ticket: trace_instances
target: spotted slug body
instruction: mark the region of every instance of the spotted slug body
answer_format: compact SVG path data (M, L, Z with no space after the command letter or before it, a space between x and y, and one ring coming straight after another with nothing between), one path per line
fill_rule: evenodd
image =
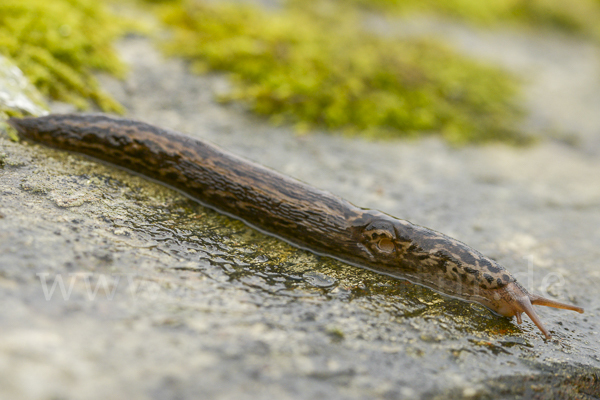
M214 146L188 136L140 122L97 114L64 114L36 118L10 119L10 123L24 138L58 148L82 153L137 172L179 189L206 205L307 250L326 255L391 276L406 279L452 296L479 303L504 316L516 316L520 325L522 312L527 314L549 340L550 335L537 316L532 305L541 305L583 312L582 308L558 302L527 292L504 267L461 242L443 234L376 211L359 208L342 199L259 165L226 152Z

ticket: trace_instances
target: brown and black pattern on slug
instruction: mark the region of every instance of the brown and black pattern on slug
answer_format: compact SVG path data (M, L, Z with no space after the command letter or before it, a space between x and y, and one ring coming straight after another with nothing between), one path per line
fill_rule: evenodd
M363 215L352 221L355 231L355 237L362 245L364 249L378 265L384 264L392 268L397 268L399 259L403 260L402 268L404 272L412 271L420 277L427 273L424 269L434 272L436 280L442 278L450 282L457 282L487 290L499 289L510 283L515 281L511 274L502 266L461 242L438 232L380 213L372 211L365 211Z
M82 153L140 173L183 191L204 204L305 249L330 256L385 274L413 281L449 295L480 303L504 316L516 316L519 324L524 311L546 336L551 337L535 314L532 303L584 312L581 308L553 301L527 292L504 267L461 242L440 233L379 212L359 208L342 199L259 165L226 152L214 146L187 136L140 122L97 114L67 114L8 120L22 137L54 147Z

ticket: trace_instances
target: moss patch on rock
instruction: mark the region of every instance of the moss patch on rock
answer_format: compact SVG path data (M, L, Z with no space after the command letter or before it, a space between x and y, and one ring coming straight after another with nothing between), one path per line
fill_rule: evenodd
M282 9L269 11L238 3L190 1L182 0L161 4L158 8L161 19L173 28L173 36L164 46L170 54L182 56L190 60L195 71L202 72L213 70L230 72L235 88L223 97L223 101L244 100L255 112L269 116L273 122L292 122L301 130L318 127L377 136L413 136L429 133L440 133L452 143L477 142L496 140L522 142L528 139L511 128L519 112L514 102L517 86L513 78L500 69L468 58L437 42L429 40L384 38L361 29L361 19L354 9L332 2L290 2Z
M0 53L12 59L37 88L45 95L54 99L71 103L82 109L87 109L91 101L104 111L122 111L122 106L101 89L92 71L102 71L121 77L125 69L112 46L114 40L135 27L133 23L110 13L107 9L105 3L93 0L3 0L0 3Z

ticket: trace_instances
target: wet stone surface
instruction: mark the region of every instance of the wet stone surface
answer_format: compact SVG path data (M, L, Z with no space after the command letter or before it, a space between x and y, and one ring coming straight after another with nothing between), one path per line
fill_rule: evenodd
M521 326L475 305L444 297L426 289L302 251L197 204L178 193L118 169L73 154L9 140L3 131L0 141L0 398L23 399L77 398L92 399L232 398L236 399L505 398L515 395L582 398L600 396L600 301L596 295L600 282L600 175L600 116L593 106L579 111L597 131L583 131L576 144L550 139L526 150L500 146L452 148L437 140L372 142L321 133L299 136L286 127L272 127L237 106L224 107L214 101L215 94L228 89L225 77L214 75L200 77L187 74L184 62L162 59L147 39L131 38L121 44L121 52L132 68L125 82L104 79L104 86L129 108L129 116L199 137L364 206L381 210L456 237L503 263L528 288L586 308L585 315L550 309L537 309L555 338L547 342L527 318ZM518 52L523 43L506 41L506 55ZM532 115L543 120L536 108L545 105L531 100ZM53 103L54 112L69 111L69 106ZM591 52L585 62L600 64L596 53ZM562 51L562 43L541 52ZM560 63L547 68L560 71Z

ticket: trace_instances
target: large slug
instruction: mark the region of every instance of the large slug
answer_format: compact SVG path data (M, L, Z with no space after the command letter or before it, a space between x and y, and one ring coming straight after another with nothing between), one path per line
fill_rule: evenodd
M582 308L562 303L530 293L502 266L461 242L436 231L375 211L359 208L340 198L264 167L226 152L214 146L188 136L140 122L95 114L67 114L8 120L22 137L54 147L82 153L140 173L179 189L208 206L307 250L332 257L381 273L414 282L451 296L480 303L502 316L515 317L520 325L522 313L527 314L548 340L551 336L536 314L532 305L540 305L583 312Z

